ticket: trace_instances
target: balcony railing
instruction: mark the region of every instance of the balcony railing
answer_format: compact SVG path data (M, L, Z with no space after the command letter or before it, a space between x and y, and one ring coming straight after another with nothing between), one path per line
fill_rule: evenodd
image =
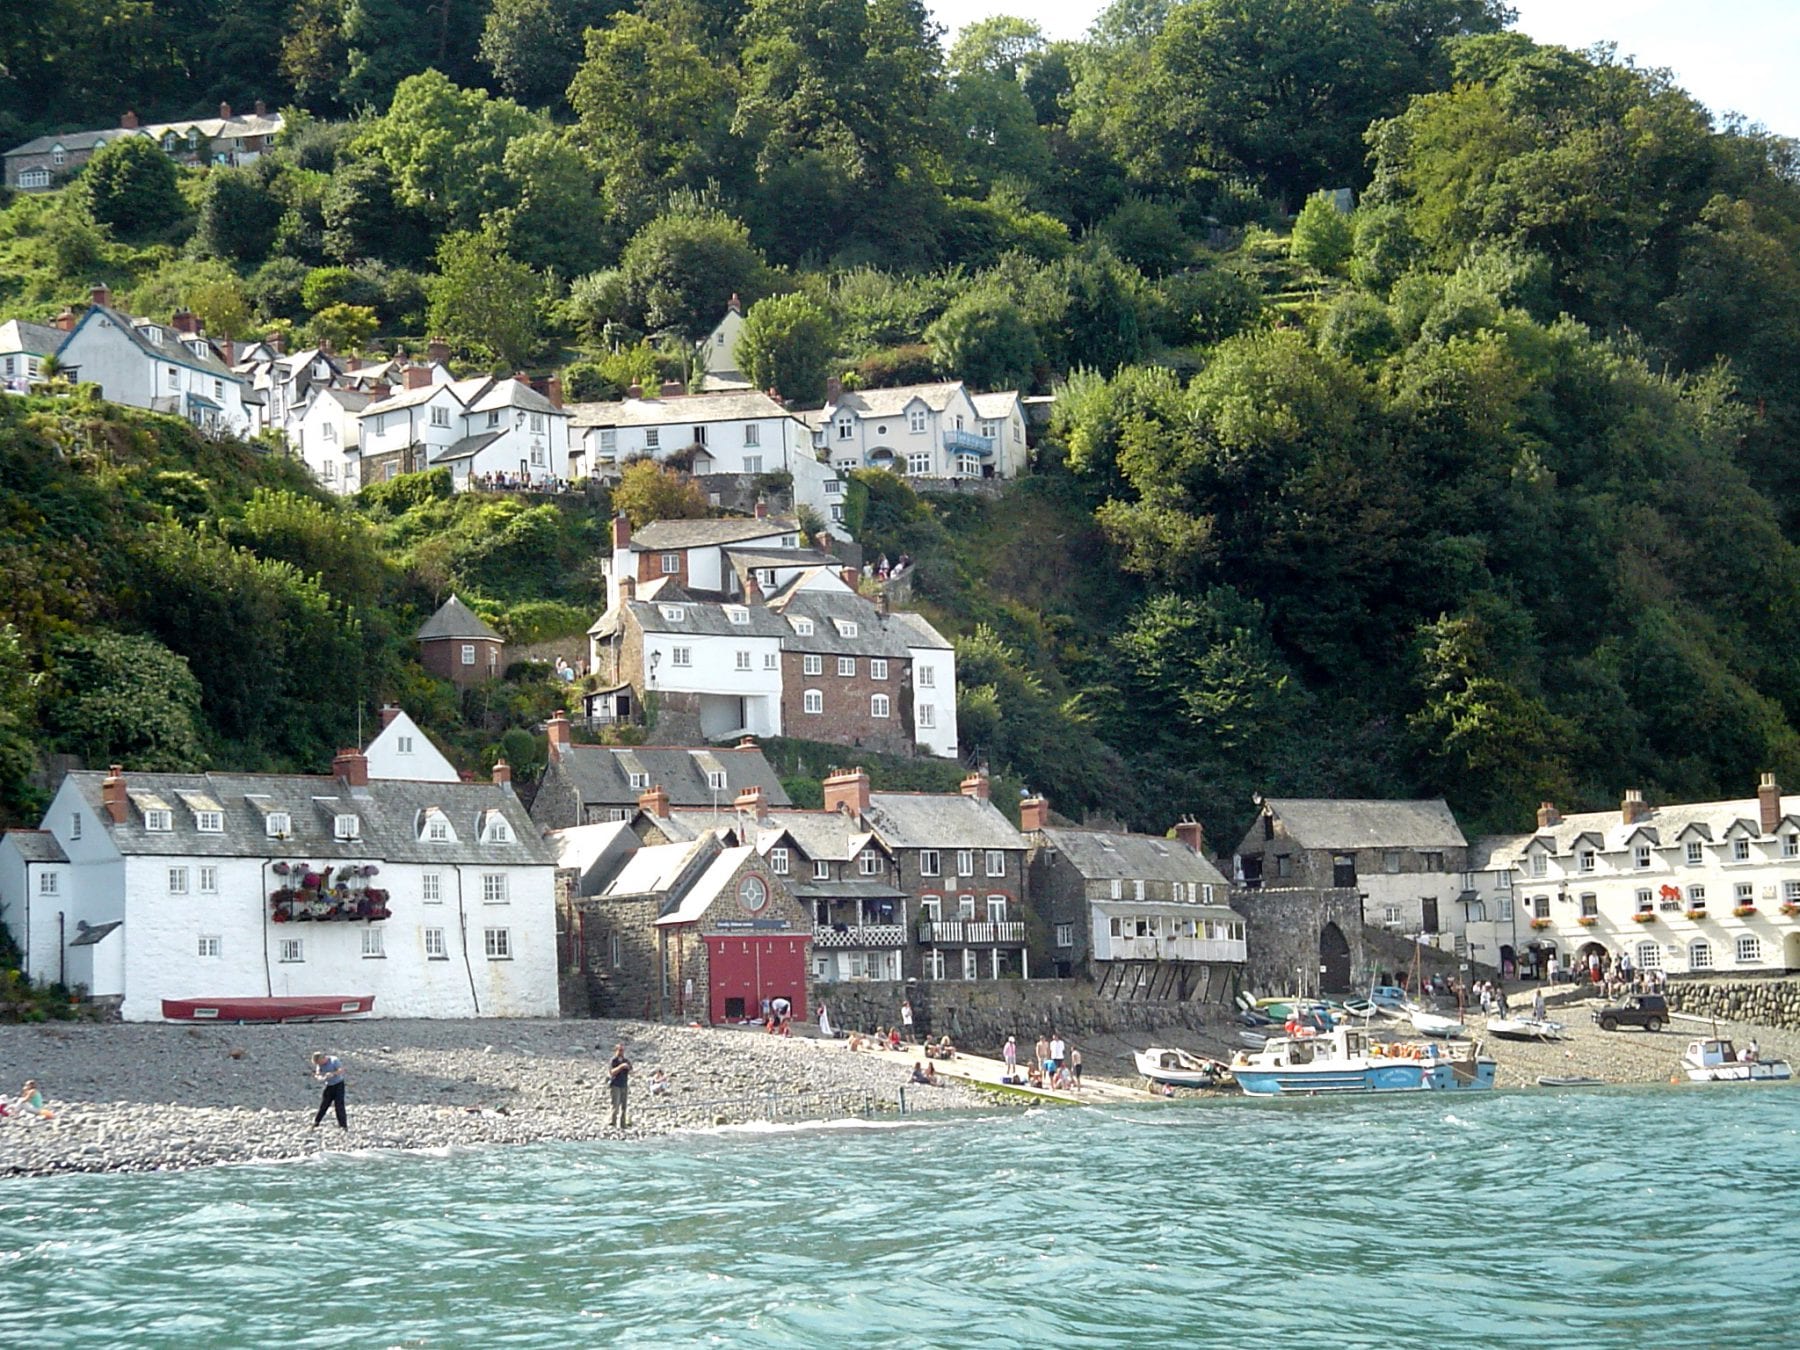
M943 442L946 449L954 453L969 453L979 455L990 455L993 450L993 439L965 430L952 428L944 431Z
M942 922L927 921L921 922L919 929L919 942L930 945L1022 945L1025 941L1025 925L1022 921L1000 922L982 922L962 920Z
M816 948L899 948L906 944L906 931L901 924L877 924L836 926L815 924L813 941Z

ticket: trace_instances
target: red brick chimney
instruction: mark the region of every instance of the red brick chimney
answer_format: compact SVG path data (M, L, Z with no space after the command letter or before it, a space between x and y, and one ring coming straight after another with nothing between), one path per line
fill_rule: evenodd
M737 811L747 813L754 819L759 820L763 818L763 796L761 786L749 786L739 791L735 799L734 806Z
M734 748L740 750L748 750L753 751L758 749L758 744L753 736L747 734L741 737Z
M635 600L635 578L626 576L619 579L618 588L619 602L621 606L628 604Z
M866 771L858 767L852 769L839 771L827 777L823 784L823 804L826 811L847 811L854 817L859 818L868 810L870 803L870 778Z
M1205 857L1205 839L1203 825L1195 819L1185 818L1175 824L1173 834L1178 841L1185 844L1197 855Z
M510 786L512 779L512 769L503 757L496 760L492 770L492 782L497 786Z
M406 367L403 373L404 387L409 390L424 388L433 384L432 371L429 366L414 365Z
M555 714L546 724L548 745L547 750L549 762L555 762L561 760L571 743L571 724L565 709L558 709Z
M180 333L191 336L197 334L199 326L196 316L189 309L183 308L175 311L171 319L171 327Z
M332 775L349 787L366 787L369 782L368 762L366 756L358 749L351 747L339 751L332 761Z
M1019 807L1020 831L1026 833L1032 833L1043 829L1048 825L1049 807L1047 799L1040 795L1022 800Z
M629 519L624 512L620 511L615 514L612 521L612 546L615 551L628 548L630 544L632 533Z
M1540 804L1537 813L1537 829L1542 830L1551 828L1561 823L1560 814L1554 804L1546 801Z
M1782 818L1782 792L1773 772L1762 772L1758 792L1760 823L1762 834L1772 836L1777 832Z
M641 810L656 818L668 818L670 809L670 799L665 789L660 785L655 785L640 794L638 804Z
M663 381L660 388L660 397L667 399L685 396L686 390L684 385L677 381Z
M234 339L226 338L215 339L215 343L222 361L228 368L236 365L236 352Z
M123 767L117 763L109 767L109 774L102 782L102 806L115 825L124 824L128 817L128 799Z
M545 386L543 393L555 408L560 409L564 407L564 394L562 382L559 375L551 375L544 382Z
M93 306L107 307L111 306L112 297L109 288L103 284L90 287L90 301Z
M841 379L837 376L829 376L826 382L826 396L825 401L827 405L833 405L840 401L843 392Z
M962 795L985 801L990 800L991 791L988 773L984 770L979 770L963 778L959 788Z
M434 364L444 364L449 361L451 354L451 347L443 336L433 336L428 339L426 351L427 362Z
M768 515L768 506L765 496L759 495L755 502L754 511L754 517L759 520L767 519Z
M285 335L278 330L269 334L266 340L267 345L278 355L283 354L285 349Z
M628 386L626 393L628 398L634 400L641 400L643 396L642 385L635 383Z
M746 605L755 605L760 604L763 598L754 570L752 569L745 572L743 580L743 600Z
M253 106L254 113L258 118L266 116L266 105L263 99L256 99Z
M740 296L735 292L731 294L728 303L728 310L732 313L736 313L741 314L742 310Z
M65 308L53 321L53 326L65 332L72 331L77 323L77 317L72 309Z
M233 114L229 102L221 101L219 105L218 115L220 119L230 119Z
M858 591L862 577L856 568L847 566L840 569L841 578L852 591Z
M1626 826L1634 825L1647 818L1651 813L1640 789L1626 789L1621 805L1621 821Z
M120 118L120 127L126 129L136 129L140 126L137 114L132 110L127 110Z
M520 371L514 373L513 381L530 388L532 383L531 378L526 372Z
M389 726L400 716L402 710L398 704L389 703L382 706L379 713L381 727L384 729Z

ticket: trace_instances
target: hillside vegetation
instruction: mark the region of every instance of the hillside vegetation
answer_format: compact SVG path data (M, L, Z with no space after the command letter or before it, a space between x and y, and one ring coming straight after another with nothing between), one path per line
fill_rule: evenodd
M920 499L899 479L863 474L854 497L859 538L873 551L914 555L919 604L959 640L963 745L1077 815L1094 810L1157 829L1189 810L1226 835L1248 818L1251 793L1444 793L1473 828L1522 826L1537 800L1599 807L1633 785L1660 799L1746 794L1763 768L1800 782L1796 442L1800 407L1800 160L1791 141L1713 118L1660 72L1529 42L1482 0L1119 0L1082 42L1050 42L1022 19L974 24L946 52L913 0L447 0L425 25L399 0L103 5L67 0L0 37L0 127L20 136L134 104L146 119L261 97L292 108L282 149L250 168L206 173L125 159L0 212L0 305L41 319L105 279L137 310L195 309L214 331L395 347L441 331L470 368L559 367L583 398L689 370L692 344L740 293L785 391L812 391L826 370L868 385L950 375L1059 395L1035 476L1001 501ZM418 673L402 637L450 584L498 618L533 603L593 608L593 512L411 489L348 507L321 502L279 459L197 442L157 419L7 399L3 484L23 585L5 595L4 735L18 765L32 748L316 765L379 697L406 698L474 763L555 694L527 682L486 710L460 705ZM119 669L162 680L158 714L102 736L74 694ZM515 617L542 633L574 622L555 609ZM57 61L30 28L58 16ZM1313 194L1352 188L1353 213Z

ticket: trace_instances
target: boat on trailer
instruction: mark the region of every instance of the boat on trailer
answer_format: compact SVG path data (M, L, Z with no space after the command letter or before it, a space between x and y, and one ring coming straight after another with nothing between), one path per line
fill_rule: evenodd
M1791 1078L1791 1069L1786 1060L1766 1060L1738 1052L1730 1039L1714 1037L1691 1042L1681 1060L1689 1079L1698 1082L1755 1081L1779 1081Z
M1229 1077L1229 1069L1216 1061L1202 1058L1176 1048L1153 1048L1133 1053L1140 1074L1153 1083L1190 1088L1205 1088L1218 1086Z
M266 997L235 997L215 999L162 999L162 1017L168 1021L198 1022L273 1023L301 1021L340 1020L366 1016L372 1012L375 995L341 996Z
M1312 1095L1354 1093L1478 1090L1493 1089L1498 1065L1475 1044L1385 1043L1365 1029L1341 1027L1322 1035L1270 1039L1260 1051L1237 1054L1229 1068L1241 1088L1249 1095Z

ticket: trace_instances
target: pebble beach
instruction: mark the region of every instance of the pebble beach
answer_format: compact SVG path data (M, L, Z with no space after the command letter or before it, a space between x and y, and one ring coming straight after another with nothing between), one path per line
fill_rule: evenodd
M382 1021L303 1025L191 1027L153 1024L0 1025L0 1092L13 1099L25 1078L38 1080L55 1120L0 1119L0 1177L100 1171L172 1171L214 1164L303 1158L325 1150L412 1149L651 1137L765 1116L771 1095L798 1118L816 1119L897 1110L906 1072L893 1063L848 1053L844 1043L769 1036L758 1032L599 1021ZM341 1056L347 1069L350 1130L340 1131L330 1116L316 1131L310 1126L319 1096L308 1061L316 1048ZM634 1063L629 1129L610 1129L606 1064L621 1039ZM907 1090L907 1110L963 1110L993 1105L981 1091L948 1084ZM660 1067L670 1082L665 1096L650 1094L650 1074Z

